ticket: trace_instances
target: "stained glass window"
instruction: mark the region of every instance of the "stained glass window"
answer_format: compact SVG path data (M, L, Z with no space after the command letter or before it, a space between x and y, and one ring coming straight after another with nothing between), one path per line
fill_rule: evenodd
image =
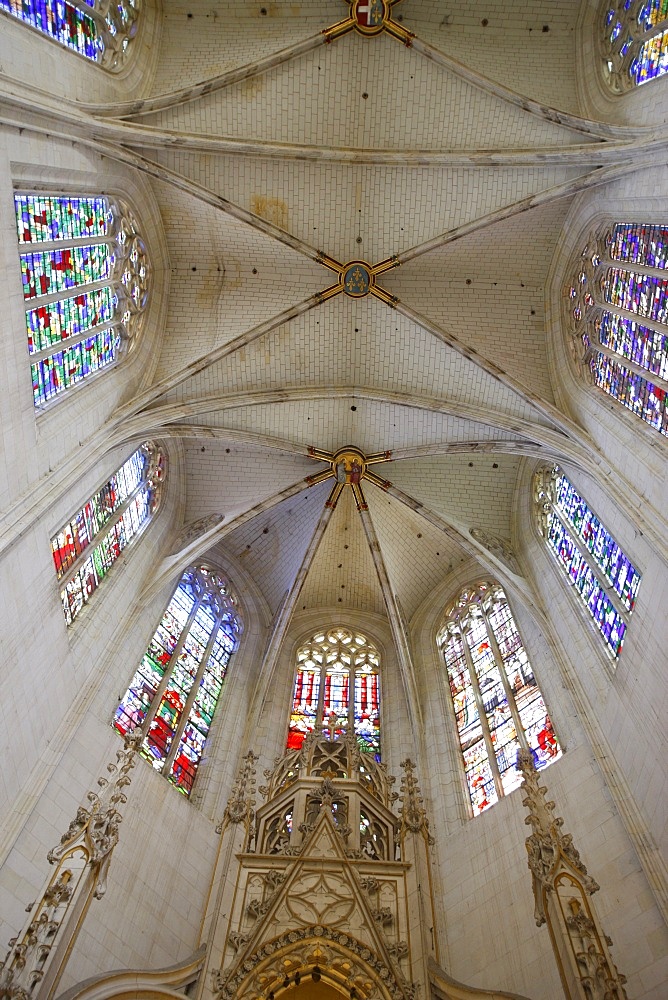
M668 225L618 223L603 229L585 246L574 268L575 274L568 290L568 321L577 361L588 379L660 433L668 436L668 413L666 407L668 381Z
M641 85L662 75L668 70L668 0L606 0L602 5L602 39L604 64L608 80L613 89L619 92Z
M185 572L152 638L126 693L115 714L114 727L123 735L141 725L146 735L140 752L186 796L190 796L231 657L243 628L235 597L225 579L209 566L200 565Z
M83 0L79 3L68 0L0 0L0 11L13 16L88 59L105 67L114 70L119 68L130 43L138 29L140 0L115 0L111 3L100 0Z
M91 196L66 196L16 193L15 205L21 273L26 311L26 327L35 407L40 407L118 360L129 348L140 331L148 298L149 272L145 246L131 211L117 200Z
M597 516L559 468L555 467L538 471L536 478L535 499L539 510L541 530L549 548L591 616L604 641L611 656L616 659L621 651L629 617L634 608L641 579L641 575Z
M380 712L379 653L371 641L363 634L341 627L317 632L297 653L297 668L288 738L288 748L299 749L308 733L321 726L331 739L335 739L349 731L354 731L361 750L372 754L380 761Z
M515 766L518 749L531 749L537 769L543 768L559 758L562 752L505 594L500 585L485 581L463 590L446 612L446 620L439 636L439 642L445 661L473 814L477 815L519 786L522 779Z
M153 442L146 442L133 453L104 485L99 488L59 531L51 539L52 554L58 580L64 581L61 599L67 624L71 625L123 551L147 526L159 503L160 485L164 477L165 463L160 449Z

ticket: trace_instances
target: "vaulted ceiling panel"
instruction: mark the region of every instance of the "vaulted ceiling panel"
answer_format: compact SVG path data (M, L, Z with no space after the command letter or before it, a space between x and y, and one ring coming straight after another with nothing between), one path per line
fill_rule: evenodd
M534 144L559 145L572 143L579 133L540 119L466 82L453 73L439 67L419 53L386 36L370 41L351 33L331 43L245 81L195 100L145 117L146 124L185 131L309 144L384 148L477 148L483 135L485 146L505 148Z
M189 522L210 513L222 513L229 517L248 509L314 471L314 463L305 457L285 454L247 445L241 446L230 442L199 439L184 442L187 500L185 522Z
M252 519L249 523L232 532L221 544L222 549L237 559L251 575L261 589L272 613L276 613L285 595L292 587L322 512L324 503L330 488L329 484L323 483L303 491Z
M580 176L583 167L563 165L497 166L490 170L482 166L451 166L344 164L328 161L326 148L317 162L189 152L182 150L146 150L147 155L164 165L291 232L313 246L344 262L359 256L373 262L407 250L456 227Z
M344 490L319 547L298 602L298 608L348 608L385 614L385 606L377 574L350 488Z
M365 490L371 515L392 587L399 599L405 614L409 620L423 601L444 577L467 557L463 549L447 535L431 525L422 517L396 499L385 494L376 488ZM402 463L391 467L381 466L378 471L389 478Z

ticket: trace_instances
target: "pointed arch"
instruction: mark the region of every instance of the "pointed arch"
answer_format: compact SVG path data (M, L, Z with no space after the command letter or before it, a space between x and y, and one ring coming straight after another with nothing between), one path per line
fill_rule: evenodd
M140 752L148 761L186 796L190 796L231 658L243 629L237 598L226 579L209 565L199 563L184 572L124 696L116 710L113 726L122 736L141 725L146 733Z
M522 777L515 766L518 749L530 749L538 768L544 767L560 757L562 752L506 596L500 585L492 581L484 580L463 589L446 609L438 640L445 664L473 815L478 815L521 784Z

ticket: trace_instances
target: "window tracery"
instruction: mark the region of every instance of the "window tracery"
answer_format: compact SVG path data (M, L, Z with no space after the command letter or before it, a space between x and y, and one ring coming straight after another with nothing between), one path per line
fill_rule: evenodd
M34 401L38 408L112 364L128 351L141 329L149 294L150 274L146 248L131 209L121 201L105 197L15 193L15 208Z
M668 71L668 0L608 0L602 5L603 53L609 84L618 92L623 92L657 78Z
M114 726L122 736L141 725L146 733L140 753L187 797L191 793L232 653L236 650L243 627L237 606L237 600L228 583L221 575L206 565L189 568L184 573L115 714Z
M331 740L348 731L354 731L361 750L371 753L380 761L380 687L378 671L380 660L378 650L364 634L341 627L319 631L297 652L297 668L288 738L288 748L299 749L306 735L318 725L328 729Z
M130 44L138 31L141 0L0 0L0 10L18 19L77 53L109 70L116 70L120 68Z
M538 471L535 478L535 501L539 515L539 527L549 549L590 614L606 645L608 651L615 660L620 654L630 615L634 608L641 579L641 575L601 521L559 468L555 466Z
M668 435L668 414L665 407L668 383L668 226L618 223L604 227L592 237L582 251L573 280L568 290L568 320L577 361L589 380L662 434Z
M498 584L485 581L462 591L446 611L446 620L438 638L446 667L473 814L478 815L521 784L522 777L515 767L518 749L530 749L538 768L544 767L560 757L562 752L505 594Z
M161 484L165 474L165 458L155 442L146 442L133 453L104 485L99 488L59 531L51 538L51 549L58 581L68 578L60 594L67 625L70 626L127 546L143 532L159 505Z

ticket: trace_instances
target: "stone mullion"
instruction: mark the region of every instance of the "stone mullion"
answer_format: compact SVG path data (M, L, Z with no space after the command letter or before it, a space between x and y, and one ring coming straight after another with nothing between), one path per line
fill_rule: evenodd
M551 510L564 526L582 556L594 574L605 593L617 612L628 625L629 613L613 586L608 581L603 570L589 552L576 530L562 513L556 503L552 500Z
M175 731L171 748L165 759L161 770L164 774L169 774L169 767L173 762L176 756L176 752L188 721L189 715L207 666L222 619L222 611L217 619L216 623L207 643L201 662L194 678L182 712L180 721Z
M517 737L521 747L524 749L529 749L524 730L516 703L515 698L509 683L505 669L505 664L493 630L489 621L487 612L483 610L483 617L487 628L488 638L496 662L499 669L502 684L515 726Z
M165 667L165 672L153 698L151 710L147 714L142 725L145 730L146 737L148 737L151 725L155 719L163 696L173 672L173 668L182 652L185 642L189 634L192 623L201 604L201 598L197 598L190 614L173 651L170 658L169 665Z
M467 623L461 627L462 644L468 669L484 740L498 798L503 797L503 789L495 752L488 726L477 674L468 642L468 634L471 628Z

